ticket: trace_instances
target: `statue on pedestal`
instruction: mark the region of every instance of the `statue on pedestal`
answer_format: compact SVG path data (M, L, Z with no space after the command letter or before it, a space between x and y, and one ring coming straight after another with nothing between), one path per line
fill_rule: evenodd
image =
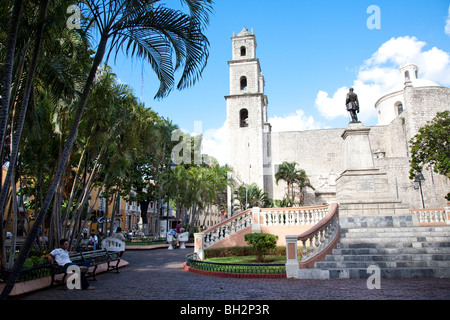
M346 107L350 114L351 115L352 123L356 123L360 121L358 121L357 113L359 113L359 103L357 95L353 91L355 90L352 88L350 88L348 93L346 97Z

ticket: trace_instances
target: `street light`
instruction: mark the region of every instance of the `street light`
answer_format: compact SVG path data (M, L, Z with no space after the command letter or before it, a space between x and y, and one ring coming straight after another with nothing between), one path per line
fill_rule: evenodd
M421 196L423 208L424 210L425 208L423 194L422 190L422 186L421 181L424 181L425 179L422 173L423 172L417 171L414 178L414 182L418 182L419 184L419 185Z

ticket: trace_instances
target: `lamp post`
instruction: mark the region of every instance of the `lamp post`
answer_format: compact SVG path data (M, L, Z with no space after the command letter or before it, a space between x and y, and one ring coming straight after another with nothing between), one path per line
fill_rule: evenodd
M418 182L419 183L419 187L421 195L422 205L423 205L423 209L425 209L423 194L422 190L422 186L421 181L424 181L425 179L422 173L423 172L417 171L414 178L414 182Z

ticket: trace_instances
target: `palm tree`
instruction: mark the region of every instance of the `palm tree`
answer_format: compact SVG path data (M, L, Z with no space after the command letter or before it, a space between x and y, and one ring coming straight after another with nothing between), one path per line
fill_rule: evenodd
M1 294L1 298L6 298L10 293L21 271L30 249L49 207L75 141L80 123L97 71L105 56L109 57L113 51L117 52L122 49L131 57L140 57L150 63L160 82L160 86L155 98L163 98L172 90L174 83L174 72L184 65L177 88L182 89L192 85L199 79L207 61L209 43L203 32L209 21L209 14L212 8L212 0L183 0L188 6L190 12L186 13L159 5L159 0L113 0L107 1L87 0L78 3L82 9L83 14L89 22L88 27L97 27L92 32L98 35L99 41L90 72L83 88L73 120L73 124L68 136L54 176L35 221L22 247L6 286Z
M306 174L305 170L296 168L297 164L296 162L290 162L284 161L279 167L278 171L275 175L277 185L280 180L284 180L287 185L287 189L285 198L288 199L291 204L295 202L295 185L297 184L300 189L300 202L302 203L302 191L305 186L312 187Z
M270 200L267 193L260 189L256 183L253 183L249 185L244 184L238 187L237 194L237 199L239 203L235 205L235 209L244 211L249 208L258 207L266 207L270 206Z
M0 216L3 216L4 208L6 201L7 194L9 190L9 186L12 180L11 178L15 167L20 142L28 106L33 86L34 76L36 69L43 35L49 0L43 0L40 5L38 21L38 28L32 57L25 86L23 99L18 122L12 145L7 174L4 183L0 196Z
M16 44L20 21L20 16L22 11L24 0L15 0L12 12L9 30L7 36L6 51L3 72L3 77L1 85L1 99L0 126L0 150L3 150L3 143L5 136L7 125L9 111L11 90L13 67Z

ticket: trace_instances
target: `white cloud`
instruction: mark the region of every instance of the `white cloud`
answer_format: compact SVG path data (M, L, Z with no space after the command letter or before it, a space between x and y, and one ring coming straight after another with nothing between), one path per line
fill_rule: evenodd
M214 157L218 161L220 165L225 165L227 161L227 157L226 150L227 152L226 137L226 125L224 124L221 128L217 129L211 129L207 130L203 135L202 146L202 153Z
M295 111L295 114L291 114L287 116L283 117L275 116L269 119L268 121L272 126L272 132L295 131L306 130L317 129L322 126L315 121L312 116L306 117L302 109Z
M449 10L447 20L446 18L445 33L450 36L450 7L449 5Z
M374 107L375 102L381 97L387 93L399 90L404 87L403 80L399 71L399 67L412 63L416 64L419 68L419 77L425 79L444 85L450 85L450 54L435 47L425 51L426 43L414 37L405 36L391 39L380 46L376 52L360 66L357 77L352 85L358 95L360 104L361 111L359 117L362 122L368 121L370 119L376 119L376 113ZM348 92L349 87L340 87L332 95L323 91L319 91L316 97L315 106L324 117L330 120L339 117L346 117L347 115L344 105L346 93Z

